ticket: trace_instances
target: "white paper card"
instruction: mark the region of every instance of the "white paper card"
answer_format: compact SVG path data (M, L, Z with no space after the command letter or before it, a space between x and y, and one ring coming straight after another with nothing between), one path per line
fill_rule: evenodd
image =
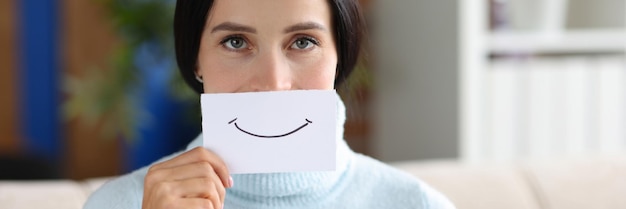
M204 147L218 154L226 163L231 173L259 173L313 171L334 171L336 161L336 125L337 98L334 90L300 90L296 91L282 91L266 92L201 94L203 141Z

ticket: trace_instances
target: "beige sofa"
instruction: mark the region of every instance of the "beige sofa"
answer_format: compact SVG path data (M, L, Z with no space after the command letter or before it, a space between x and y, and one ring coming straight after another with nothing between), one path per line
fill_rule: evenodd
M393 165L409 172L427 182L449 197L459 209L626 209L626 157L613 157L597 159L557 160L521 163L514 165L469 165L451 161L409 162L394 163ZM59 180L55 181L30 181L26 182L12 181L0 181L0 209L31 209L54 208L76 209L81 208L88 195L105 182L108 178L101 178L82 181Z

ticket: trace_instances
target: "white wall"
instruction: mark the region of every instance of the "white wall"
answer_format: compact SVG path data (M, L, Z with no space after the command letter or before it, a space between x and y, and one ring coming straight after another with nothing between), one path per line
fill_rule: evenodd
M374 135L370 148L374 156L384 161L441 158L453 158L458 157L459 128L458 123L459 84L458 1L434 1L415 0L411 1L375 1L371 35L373 48L372 63L375 63L373 71L375 77L373 117Z
M567 23L568 28L624 28L626 25L626 14L624 14L624 10L626 7L626 0L595 0L591 1L587 0L570 0L568 13L569 19Z

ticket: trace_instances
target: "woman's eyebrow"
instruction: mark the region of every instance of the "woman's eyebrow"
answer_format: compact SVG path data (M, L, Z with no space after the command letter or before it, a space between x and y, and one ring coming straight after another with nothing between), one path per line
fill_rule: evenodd
M300 23L287 27L284 31L284 33L290 33L295 31L306 30L314 29L326 31L327 29L323 26L322 25L315 22L302 22L304 23Z
M212 28L211 33L214 33L221 30L226 31L246 32L250 33L254 33L258 32L253 28L248 26L236 23L230 22L224 22Z

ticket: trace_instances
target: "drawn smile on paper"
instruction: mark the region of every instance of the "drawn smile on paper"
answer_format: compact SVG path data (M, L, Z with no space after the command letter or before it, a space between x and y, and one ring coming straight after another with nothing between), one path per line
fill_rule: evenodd
M294 130L291 131L287 133L278 135L261 135L252 133L241 128L238 125L235 121L238 119L236 118L227 123L229 124L234 123L235 127L242 132L252 136L263 138L277 138L287 136L296 132L307 126L309 124L313 122L305 118L305 120L306 122L302 125Z

